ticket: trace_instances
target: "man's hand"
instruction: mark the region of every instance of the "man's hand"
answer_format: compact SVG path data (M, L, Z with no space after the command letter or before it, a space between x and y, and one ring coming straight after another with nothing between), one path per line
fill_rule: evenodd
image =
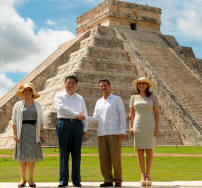
M77 116L76 115L76 119L83 120L85 120L85 116L81 113Z
M14 135L13 139L14 137L14 142L15 140L18 144L19 140L17 136L17 135Z
M125 138L125 135L124 134L120 134L120 138L123 139Z
M87 134L86 132L83 132L83 138L86 138Z

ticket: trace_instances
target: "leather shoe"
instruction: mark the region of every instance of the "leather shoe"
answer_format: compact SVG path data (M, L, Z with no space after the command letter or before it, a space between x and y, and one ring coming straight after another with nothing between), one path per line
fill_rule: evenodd
M105 183L100 184L100 187L113 187L113 183L103 182Z
M115 182L115 187L122 187L122 183L120 182Z
M82 187L82 185L80 183L76 184L73 183L73 186L76 187Z
M69 185L67 184L59 184L58 187L67 187Z

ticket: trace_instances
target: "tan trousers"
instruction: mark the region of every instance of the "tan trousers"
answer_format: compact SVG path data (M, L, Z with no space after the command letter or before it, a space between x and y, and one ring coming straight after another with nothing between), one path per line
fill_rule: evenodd
M99 156L100 162L100 166L102 175L104 178L104 182L110 183L117 182L122 182L122 176L121 157L121 142L120 135L108 135L104 136L99 136L98 139ZM114 176L113 178L112 171L112 167L113 166L114 172Z

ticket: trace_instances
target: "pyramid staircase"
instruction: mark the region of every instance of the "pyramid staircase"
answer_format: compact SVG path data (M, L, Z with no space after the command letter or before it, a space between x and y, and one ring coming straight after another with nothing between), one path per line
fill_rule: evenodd
M160 136L157 141L157 145L172 145L189 144L198 145L200 137L200 118L198 113L199 109L194 111L192 104L188 99L189 94L194 97L198 97L185 90L181 90L178 84L180 84L184 87L184 82L187 82L186 77L188 75L188 79L191 83L189 85L194 91L198 91L196 85L199 84L199 79L180 61L178 56L172 51L165 41L157 34L149 32L143 32L133 31L112 27L97 26L74 40L71 45L65 47L60 55L60 59L62 59L62 63L55 65L55 61L49 64L44 71L52 71L52 74L40 81L44 83L39 89L41 97L36 100L42 104L44 115L44 121L47 140L46 146L57 146L57 141L55 129L56 121L56 112L54 106L54 97L57 92L63 89L64 85L64 79L66 75L72 74L76 75L79 79L77 90L85 99L86 104L89 115L93 114L94 107L97 99L101 97L99 90L99 86L98 82L100 78L107 77L111 82L112 88L112 92L120 96L124 103L127 115L129 112L129 104L130 96L135 92L131 82L139 76L146 76L153 80L156 84L155 93L158 99L159 104L160 122ZM97 146L97 125L92 123L89 127L87 139L84 140L84 146ZM133 145L133 140L127 129L127 136L122 145ZM10 142L6 141L0 147L13 146L10 136ZM0 140L6 140L5 133L0 135ZM179 76L184 74L187 75L181 77L181 82L178 82ZM74 44L74 50L66 51ZM186 133L182 124L188 128ZM7 127L7 133L12 128ZM15 97L13 103L19 98ZM28 80L36 83L33 79ZM46 69L51 66L55 68ZM197 105L201 104L199 100ZM190 85L195 84L192 88ZM194 98L194 104L196 107L195 100Z
M166 117L171 120L173 127L178 130L184 144L201 144L202 138L202 104L201 97L202 99L201 84L201 75L200 60L195 59L195 63L199 63L194 66L188 66L187 62L183 61L184 59L178 55L179 52L175 49L182 49L184 48L177 45L179 44L173 43L173 48L165 41L166 35L165 37L161 34L150 32L136 31L132 31L124 29L116 29L122 39L123 39L126 46L130 46L131 55L137 56L136 63L141 60L140 68L144 69L145 74L155 81L157 86L156 91L158 99Z

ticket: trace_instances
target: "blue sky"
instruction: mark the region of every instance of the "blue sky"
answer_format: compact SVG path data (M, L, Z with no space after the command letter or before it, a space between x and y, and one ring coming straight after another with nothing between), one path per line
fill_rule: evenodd
M76 36L76 17L103 1L100 0L20 0L1 0L0 13L0 94L0 98L4 94L38 65L54 51L62 43ZM171 0L128 0L128 1L140 4L148 4L151 6L162 8L162 23L161 30L163 34L168 34L172 35L176 38L180 45L192 47L197 58L202 58L202 0L185 0L181 1Z

